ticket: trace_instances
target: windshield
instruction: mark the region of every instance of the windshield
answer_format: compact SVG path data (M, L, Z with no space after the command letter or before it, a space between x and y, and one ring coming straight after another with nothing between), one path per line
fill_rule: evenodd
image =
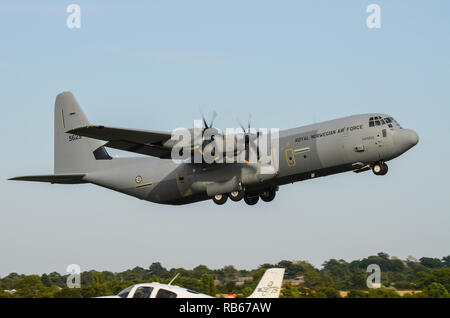
M119 292L118 296L122 298L127 298L127 297L129 293L133 287L134 286L131 286L125 289L120 292Z
M390 128L392 128L395 126L394 125L401 129L402 128L398 123L393 117L387 117L375 116L369 118L369 127L381 126L386 125Z

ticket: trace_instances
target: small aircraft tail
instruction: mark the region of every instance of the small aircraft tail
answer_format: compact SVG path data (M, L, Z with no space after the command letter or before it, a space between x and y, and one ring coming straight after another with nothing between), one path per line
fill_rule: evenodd
M57 96L55 102L54 125L54 174L67 174L86 173L92 171L97 167L96 160L103 159L111 159L102 145L100 141L89 138L66 133L68 131L77 128L90 125L89 121L72 93L70 92L63 92Z
M248 298L278 298L279 296L283 280L285 269L283 268L271 268L266 270L266 271L262 277L254 291Z

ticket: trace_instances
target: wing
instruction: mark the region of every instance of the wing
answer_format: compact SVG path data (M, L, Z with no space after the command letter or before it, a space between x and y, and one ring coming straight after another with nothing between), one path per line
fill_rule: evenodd
M171 140L171 133L155 131L128 129L99 126L86 126L67 131L68 133L100 140L107 141L107 143L103 146L122 150L162 158L170 158L173 143Z
M8 180L27 181L44 182L64 184L73 184L88 183L82 178L86 175L84 174L61 174L57 175L41 175L23 176L11 178Z

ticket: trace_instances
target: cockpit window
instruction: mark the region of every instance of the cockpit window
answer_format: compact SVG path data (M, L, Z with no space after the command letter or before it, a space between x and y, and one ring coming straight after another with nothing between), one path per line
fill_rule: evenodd
M389 117L393 124L395 124L398 128L402 129L401 125L392 117Z
M369 120L369 127L379 126L388 125L389 128L393 128L393 126L394 124L400 128L401 129L403 128L396 122L394 118L390 117L387 117L383 118L380 116L376 116L374 117L370 117Z
M127 297L129 293L133 287L134 286L131 286L125 289L120 292L119 292L118 296L122 298L127 298Z
M177 294L173 292L164 289L160 289L157 294L156 297L157 298L177 298Z

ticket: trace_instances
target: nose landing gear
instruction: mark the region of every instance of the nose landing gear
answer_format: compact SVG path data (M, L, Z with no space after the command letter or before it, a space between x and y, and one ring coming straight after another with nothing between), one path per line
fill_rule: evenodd
M386 163L382 162L378 162L372 165L372 170L375 175L385 175L388 171L388 167Z

